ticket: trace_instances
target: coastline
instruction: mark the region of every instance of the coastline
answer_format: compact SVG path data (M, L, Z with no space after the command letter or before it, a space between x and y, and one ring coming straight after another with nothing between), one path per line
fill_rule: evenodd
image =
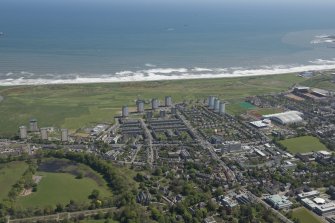
M75 78L58 79L34 78L27 79L23 77L16 79L8 78L0 81L0 86L3 87L19 86L50 85L75 84L87 84L110 83L142 82L155 81L191 80L202 79L210 79L233 78L267 76L274 75L291 74L309 71L314 71L323 72L335 70L335 64L330 60L328 65L327 61L318 61L321 63L326 63L321 65L309 65L293 67L285 67L281 66L273 67L264 67L264 69L247 69L243 70L238 68L234 71L226 69L191 68L193 69L181 68L153 68L145 70L134 71L126 71L118 72L114 75L102 74L98 77L82 75L68 74L71 76L75 76ZM27 73L31 76L35 76L32 73Z
M174 102L186 100L198 100L215 94L232 104L226 108L228 112L233 111L239 107L239 103L245 98L249 96L277 93L286 91L296 84L300 85L320 88L325 89L334 89L333 76L332 72L317 72L315 76L310 78L299 77L296 73L229 78L216 78L185 80L129 82L117 83L103 83L43 85L17 86L0 87L0 93L5 99L1 102L0 119L0 134L5 135L13 135L17 131L17 127L26 123L32 117L37 118L42 126L55 126L75 130L92 125L95 123L109 123L115 115L118 115L123 105L128 105L131 112L135 106L134 100L139 98L149 100L154 97L162 99L168 95L172 97Z

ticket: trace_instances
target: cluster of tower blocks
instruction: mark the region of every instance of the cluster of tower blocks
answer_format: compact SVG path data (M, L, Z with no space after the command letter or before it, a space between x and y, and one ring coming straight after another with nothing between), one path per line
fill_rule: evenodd
M214 110L214 112L221 114L225 114L225 103L220 101L220 99L214 96L209 96L207 101L207 105L210 110Z
M145 101L143 100L137 100L136 102L137 112L140 113L144 113L145 109ZM159 109L160 105L158 98L153 98L151 101L151 106L152 110L156 110ZM172 100L171 96L166 96L165 99L165 107L172 107ZM122 109L122 117L128 117L129 115L129 111L128 106L123 106ZM162 114L166 112L162 110L161 112Z
M29 124L29 132L39 132L40 134L40 138L43 140L48 140L48 128L40 128L39 129L38 124L36 119L30 119ZM20 138L23 139L27 139L28 135L28 130L26 126L20 126L19 128ZM68 141L68 129L61 129L61 141L65 142Z

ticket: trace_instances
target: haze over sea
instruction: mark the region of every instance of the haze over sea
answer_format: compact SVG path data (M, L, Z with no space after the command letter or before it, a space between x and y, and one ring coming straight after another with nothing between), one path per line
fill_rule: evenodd
M273 74L309 70L335 69L335 37L330 35L335 35L335 1L327 0L294 0L290 1L260 0L249 1L245 0L202 0L105 0L1 0L0 7L0 67L0 85L9 85L59 83L77 83L198 78L239 76Z

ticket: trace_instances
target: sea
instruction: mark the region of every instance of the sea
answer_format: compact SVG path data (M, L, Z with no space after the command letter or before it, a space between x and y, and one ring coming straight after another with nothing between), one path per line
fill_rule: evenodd
M262 1L225 0L227 1L206 0L122 0L0 0L0 86L47 84L140 81L249 76L316 70L335 69L335 1L320 0L316 1L306 0L278 1L274 0Z

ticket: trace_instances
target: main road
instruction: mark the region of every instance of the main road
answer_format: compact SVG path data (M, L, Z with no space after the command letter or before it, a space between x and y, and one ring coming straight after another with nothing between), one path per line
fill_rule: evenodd
M214 148L212 144L211 144L198 133L198 132L191 124L186 118L184 115L183 115L178 111L177 116L178 114L178 118L180 118L191 132L192 132L195 137L197 142L205 149L208 149L210 153L212 158L217 161L220 165L225 171L225 173L227 180L229 180L233 182L237 180L236 179L235 175L231 169L224 163L216 153Z
M145 135L148 142L148 151L147 155L148 159L147 161L150 166L152 166L154 161L154 153L152 143L153 139L151 134L149 130L143 120L144 119L140 119L141 125L144 130Z

